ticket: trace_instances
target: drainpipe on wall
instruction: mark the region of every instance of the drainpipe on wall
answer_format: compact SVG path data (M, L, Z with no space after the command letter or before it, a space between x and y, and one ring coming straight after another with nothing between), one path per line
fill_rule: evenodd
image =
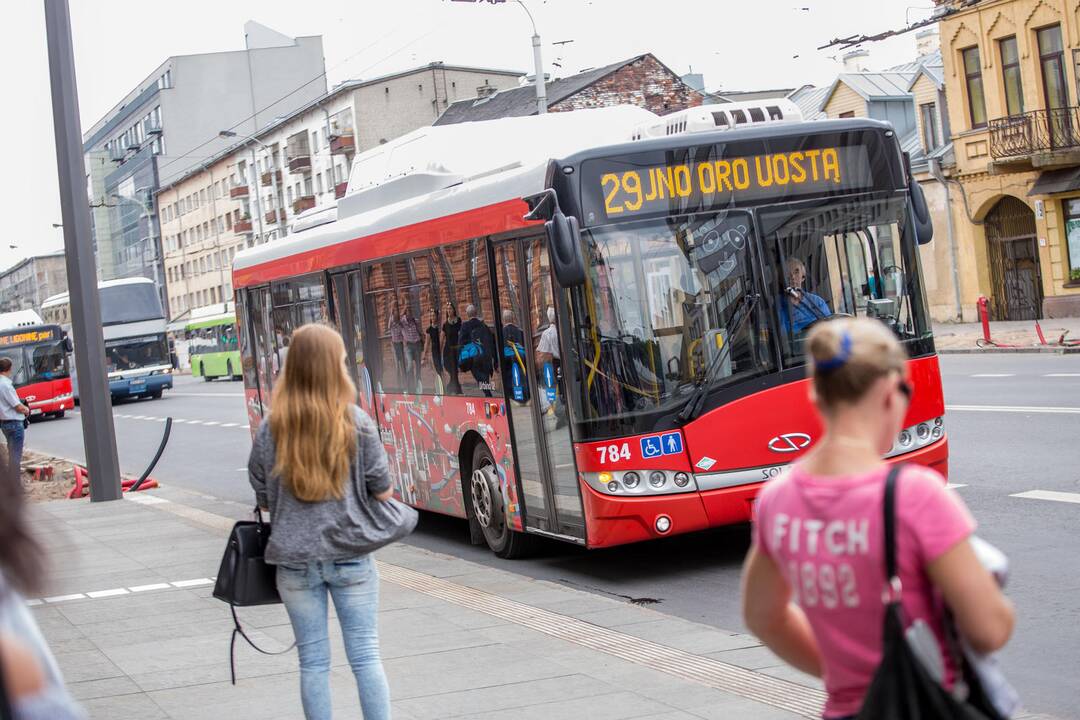
M951 197L949 185L941 171L939 159L933 158L928 160L928 167L930 175L944 188L946 207L947 233L948 237L954 289L955 312L957 322L963 322L961 289L958 262L958 249L956 241L951 204Z

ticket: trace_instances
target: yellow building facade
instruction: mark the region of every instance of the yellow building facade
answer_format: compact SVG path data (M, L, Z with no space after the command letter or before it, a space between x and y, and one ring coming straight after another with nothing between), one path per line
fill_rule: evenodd
M1076 73L1080 65L1080 3L1075 0L987 0L966 8L951 0L937 0L937 4L954 11L939 22L948 120L956 164L948 173L953 226L959 251L960 291L966 308L974 297L989 298L992 319L1026 320L1045 317L1080 316L1080 108L1080 87Z

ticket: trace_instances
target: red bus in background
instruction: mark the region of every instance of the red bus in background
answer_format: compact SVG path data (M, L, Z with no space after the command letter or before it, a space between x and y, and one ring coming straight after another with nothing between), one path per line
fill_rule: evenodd
M74 407L68 357L71 347L67 337L58 325L33 324L9 329L0 329L0 357L10 358L13 364L12 381L19 397L30 408L32 420L43 417L63 417L66 411Z
M347 192L335 209L299 221L289 236L239 253L233 271L247 401L253 430L267 410L275 377L286 360L291 330L306 322L329 321L342 330L361 405L378 423L400 498L417 507L469 519L471 536L506 558L524 552L533 534L600 548L748 521L760 486L813 445L822 429L808 398L803 342L810 325L842 316L870 316L889 326L907 348L914 399L890 457L948 469L941 380L923 288L918 246L932 239L925 202L890 124L861 119L799 123L796 108L785 100L696 108L661 118L639 108L622 107L426 128L357 156Z

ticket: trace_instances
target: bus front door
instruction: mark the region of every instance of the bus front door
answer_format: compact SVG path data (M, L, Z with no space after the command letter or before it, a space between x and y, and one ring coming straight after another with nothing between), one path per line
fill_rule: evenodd
M499 359L502 381L513 429L513 444L527 528L583 542L585 532L581 499L559 368L558 335L550 318L554 304L546 242L542 236L498 242L494 248L494 275L498 300Z

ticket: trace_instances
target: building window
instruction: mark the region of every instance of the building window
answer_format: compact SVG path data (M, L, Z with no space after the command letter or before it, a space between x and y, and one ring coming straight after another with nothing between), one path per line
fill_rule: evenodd
M929 153L938 147L938 136L936 114L936 103L928 103L920 105L920 113L923 137L923 147L925 152Z
M1071 285L1080 285L1080 199L1065 200L1068 273L1067 283Z
M999 41L1001 56L1007 114L1011 116L1023 114L1024 108L1021 72L1016 37L1012 36Z
M972 128L980 128L987 126L987 118L979 49L977 45L961 50L964 69L970 120Z
M853 110L840 113L838 117L841 118L854 118L856 113Z
M1064 54L1060 26L1056 25L1037 30L1037 36L1044 87L1044 97L1047 109L1063 108L1068 106L1068 96L1065 78Z

